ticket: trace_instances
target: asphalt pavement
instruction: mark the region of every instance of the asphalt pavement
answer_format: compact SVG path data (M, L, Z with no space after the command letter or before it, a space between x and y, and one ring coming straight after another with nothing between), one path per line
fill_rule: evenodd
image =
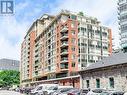
M25 95L20 93L19 92L11 91L4 90L0 90L0 95Z

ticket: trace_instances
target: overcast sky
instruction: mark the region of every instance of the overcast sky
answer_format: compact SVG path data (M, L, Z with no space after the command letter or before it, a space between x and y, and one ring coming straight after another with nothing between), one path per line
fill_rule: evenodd
M14 15L0 15L0 58L11 58L20 60L20 49L21 43L28 29L32 23L34 21L38 18L45 13L54 14L58 13L61 9L65 9L76 12L82 11L87 15L96 17L100 22L101 20L101 24L107 26L112 29L113 35L114 40L113 43L115 46L115 48L119 47L119 33L117 19L117 0L14 0L15 5L14 7L14 11L15 11Z

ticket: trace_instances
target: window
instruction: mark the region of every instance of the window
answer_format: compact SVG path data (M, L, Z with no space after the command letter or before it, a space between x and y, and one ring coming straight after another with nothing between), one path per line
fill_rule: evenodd
M81 33L83 34L80 34L84 36L86 33L86 28L81 27Z
M120 13L121 12L126 10L127 8L127 4L122 4L119 8Z
M76 20L76 16L75 15L71 15L71 19L72 19Z
M65 84L65 82L63 82L63 87Z
M73 29L75 27L75 23L76 22L72 21L71 26Z
M75 38L72 38L71 41L74 45L76 41Z
M73 45L72 47L72 51L75 51L75 47Z
M75 54L72 54L72 59L75 59Z
M114 78L112 77L110 78L109 79L110 87L113 88L114 88Z
M71 31L72 35L75 35L75 31L73 30Z
M81 47L81 53L86 53L87 51L85 47Z
M100 79L96 79L96 88L100 88Z
M90 83L89 80L86 80L86 87L89 88L90 87Z
M75 67L75 62L72 62L72 67Z

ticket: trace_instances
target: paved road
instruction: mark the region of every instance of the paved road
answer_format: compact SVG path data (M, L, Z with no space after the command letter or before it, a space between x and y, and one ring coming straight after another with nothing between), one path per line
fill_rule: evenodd
M23 95L25 94L21 94L17 92L4 90L0 90L0 95Z

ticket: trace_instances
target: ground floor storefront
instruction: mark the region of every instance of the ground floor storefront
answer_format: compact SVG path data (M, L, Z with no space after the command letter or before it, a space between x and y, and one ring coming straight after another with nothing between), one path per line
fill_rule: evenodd
M31 82L27 83L22 83L22 86L26 87L31 86L36 86L40 84L49 84L50 83L55 84L53 83L58 84L62 86L72 86L76 88L80 88L80 76L79 75L77 76L73 76L61 78L52 79L48 80L36 81Z

